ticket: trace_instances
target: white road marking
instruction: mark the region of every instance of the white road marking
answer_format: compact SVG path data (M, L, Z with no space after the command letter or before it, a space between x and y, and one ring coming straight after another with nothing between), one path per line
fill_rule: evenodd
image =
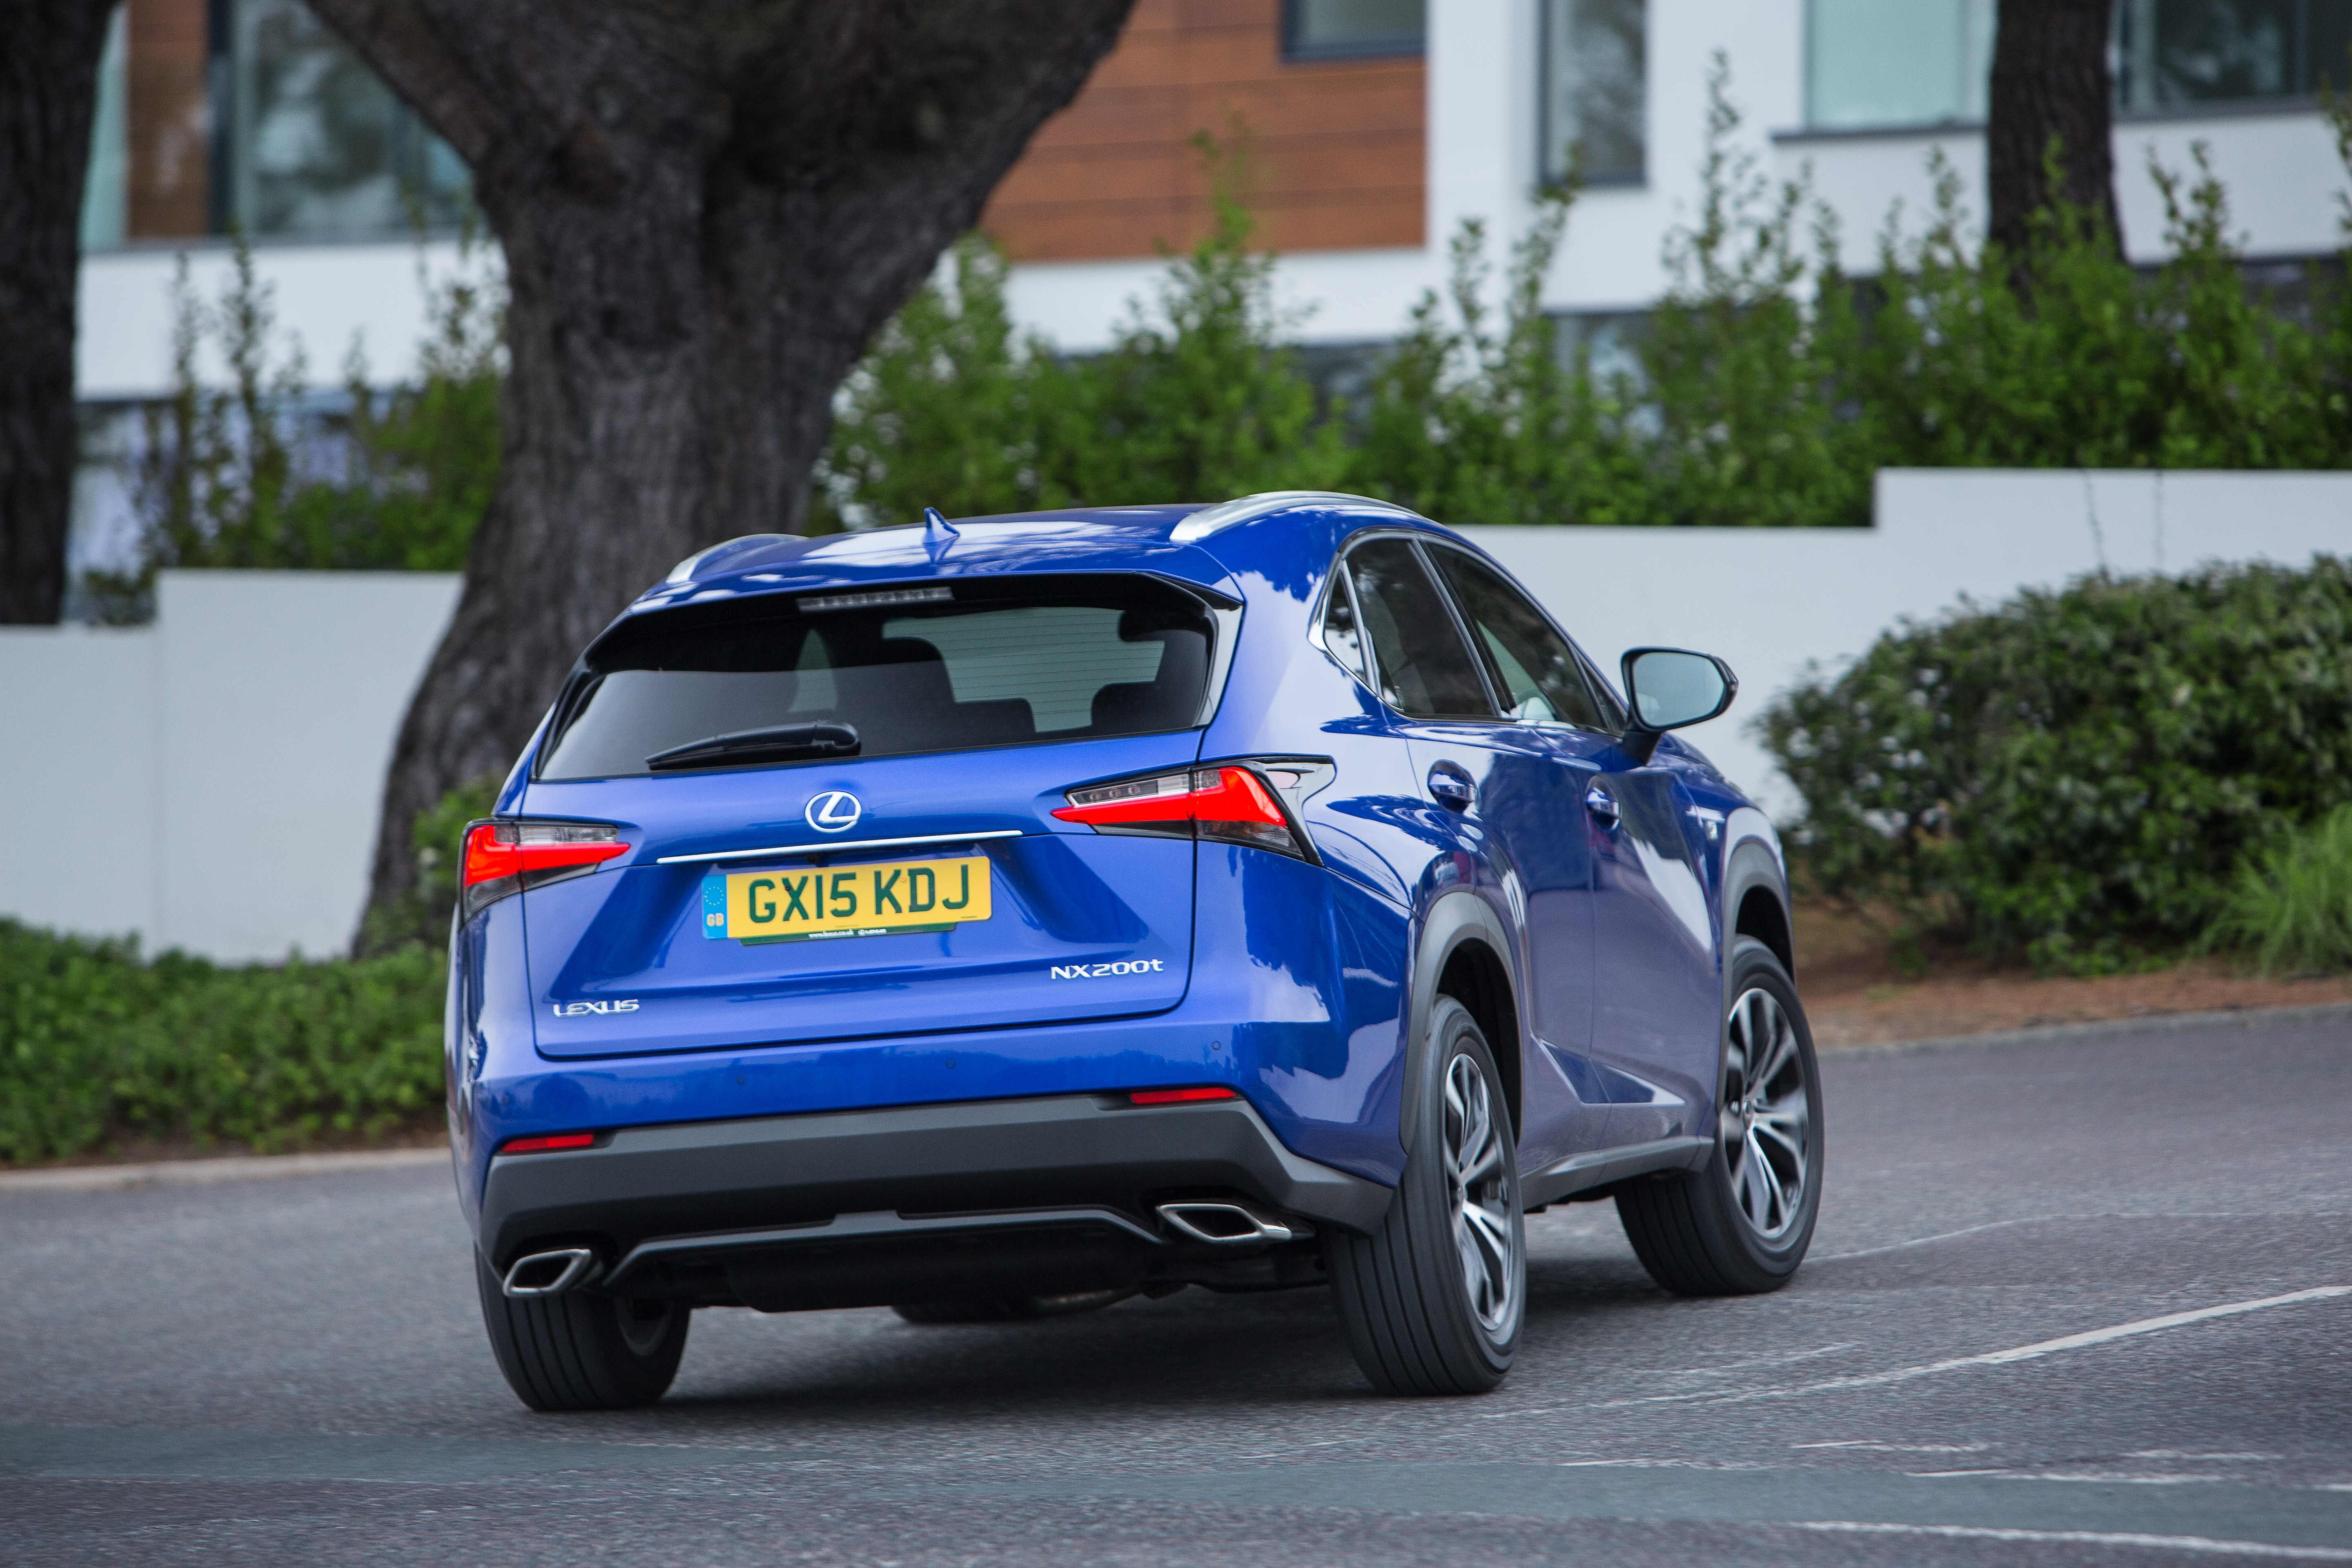
M2088 1218L2095 1216L2056 1215L2022 1217L1985 1223L1949 1232L1838 1254L1811 1257L1806 1260L1814 1265L1876 1256L1929 1245L1995 1229L2067 1219Z
M2068 1472L2022 1470L2011 1468L1987 1468L1906 1473L1916 1479L1939 1479L1982 1476L2027 1480L2141 1485L2170 1485L2224 1482L2230 1479L2218 1474L2151 1474L2126 1472Z
M2144 1533L1940 1525L1922 1525L1840 1521L1791 1521L1790 1528L1839 1533L1918 1535L2025 1543L2073 1543L2168 1550L2176 1552L2326 1562L2352 1562L2352 1550L2323 1546L2292 1546L2265 1542Z
M1948 1232L1837 1254L1809 1256L1807 1262L1820 1264L1873 1257L1947 1241L1995 1229L2031 1225L2105 1220L2200 1219L2341 1219L2348 1216L2337 1212L2296 1213L2293 1212L2231 1213L2203 1212L2176 1214L2134 1213L2068 1214L2012 1218L1981 1224Z
M1984 1442L1953 1445L1933 1444L1906 1444L1865 1440L1834 1440L1792 1445L1793 1449L1846 1449L1898 1452L1936 1453L1969 1453L1981 1451L1991 1446Z
M2352 1295L2352 1286L2332 1284L2261 1299L2224 1304L2120 1324L2005 1350L1874 1373L1827 1380L1820 1383L1758 1390L1656 1395L1602 1402L1590 1408L1615 1408L1666 1403L1735 1403L1893 1384L1952 1371L2011 1364L2215 1319L2280 1307Z

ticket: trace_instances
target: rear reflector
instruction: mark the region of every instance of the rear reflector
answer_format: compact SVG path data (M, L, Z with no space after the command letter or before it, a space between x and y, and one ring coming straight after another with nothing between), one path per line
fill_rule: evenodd
M1195 837L1251 845L1305 858L1310 858L1269 784L1252 767L1229 763L1071 790L1066 795L1068 805L1051 813L1059 819L1090 826L1099 832L1155 834Z
M593 1144L597 1135L593 1132L582 1131L517 1138L502 1144L496 1152L502 1154L513 1154L586 1148Z
M1130 1091L1128 1098L1135 1105L1157 1105L1193 1101L1234 1100L1240 1098L1235 1090L1221 1086L1202 1086L1190 1088Z

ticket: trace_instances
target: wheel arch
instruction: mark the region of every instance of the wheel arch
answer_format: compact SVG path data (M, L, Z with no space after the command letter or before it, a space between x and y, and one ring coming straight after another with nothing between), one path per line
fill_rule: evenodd
M1522 1094L1526 1045L1513 944L1498 915L1475 893L1458 889L1439 897L1425 917L1413 966L1405 1079L1400 1121L1400 1141L1414 1124L1423 1058L1429 1049L1428 1025L1438 994L1451 995L1468 1011L1488 1039L1500 1074L1515 1141L1522 1128Z
M1722 903L1724 927L1721 946L1726 987L1729 985L1730 950L1740 936L1754 937L1770 949L1793 980L1795 973L1792 920L1785 872L1774 847L1757 837L1736 842L1727 860Z

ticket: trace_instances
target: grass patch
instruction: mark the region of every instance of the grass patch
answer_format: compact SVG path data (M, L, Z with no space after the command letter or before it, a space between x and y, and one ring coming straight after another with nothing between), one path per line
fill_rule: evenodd
M2242 952L2262 974L2338 973L2352 969L2352 805L2346 805L2242 862L2220 915L2207 934L2206 946Z

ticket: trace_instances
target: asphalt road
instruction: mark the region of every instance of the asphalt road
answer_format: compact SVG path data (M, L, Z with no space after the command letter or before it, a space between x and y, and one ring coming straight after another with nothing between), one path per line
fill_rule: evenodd
M384 1171L204 1187L0 1196L0 1563L2102 1563L2352 1561L2352 1029L2341 1018L1827 1061L1830 1180L1813 1258L1790 1289L1764 1299L1679 1301L1648 1285L1607 1205L1574 1205L1531 1219L1531 1318L1519 1369L1496 1395L1432 1403L1381 1400L1359 1380L1321 1293L1133 1300L1089 1317L1002 1327L914 1328L878 1310L786 1317L702 1312L673 1394L646 1413L537 1417L512 1401L486 1348L446 1173Z

